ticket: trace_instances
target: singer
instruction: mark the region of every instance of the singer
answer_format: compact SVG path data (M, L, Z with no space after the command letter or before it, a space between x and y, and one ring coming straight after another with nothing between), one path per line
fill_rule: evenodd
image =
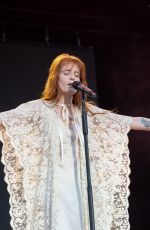
M48 78L43 91L41 98L36 100L25 103L12 110L0 113L0 136L3 144L2 157L2 161L5 166L5 180L8 185L8 190L10 194L10 204L11 226L13 230L90 230L89 223L87 193L84 149L81 118L81 91L73 87L74 81L81 82L82 86L88 89L86 79L86 71L85 64L77 57L67 54L61 54L55 58L50 67ZM111 230L115 229L126 230L130 229L128 217L128 202L129 166L128 141L127 135L130 129L150 131L150 119L139 117L130 117L116 114L102 109L86 101L86 107L88 115L89 137L89 150L94 203L95 221L96 230Z

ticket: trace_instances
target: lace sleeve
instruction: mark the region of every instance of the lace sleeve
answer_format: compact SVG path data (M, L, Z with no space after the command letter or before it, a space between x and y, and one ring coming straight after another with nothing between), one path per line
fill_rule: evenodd
M132 121L132 117L131 116L127 116L114 113L110 113L110 116L115 117L113 118L117 120L115 121L118 121L122 123L125 123L129 128L130 130L130 125Z
M0 140L3 144L5 141L3 137L4 130L7 131L7 135L9 136L9 134L8 129L9 131L10 127L12 127L13 127L13 125L15 130L15 125L14 127L15 121L19 120L17 119L23 120L23 117L28 116L27 113L27 109L25 105L26 104L22 104L15 109L9 110L10 111L1 112L0 115ZM16 125L17 127L17 122ZM19 131L18 134L19 136Z
M12 146L15 147L16 150L20 148L21 144L22 146L23 147L28 146L32 147L34 144L32 143L36 143L35 137L38 130L35 129L35 124L38 123L40 115L39 107L39 103L35 102L37 101L31 101L33 102L29 102L22 104L15 109L0 113L0 140L1 140L3 144L7 144L4 139L3 136L4 130L6 134L9 138L10 138ZM21 151L19 151L19 156L21 161L25 161L25 158Z
M27 223L28 225L32 224L30 220L34 214L30 214L34 208L34 197L36 184L40 183L39 184L40 189L45 189L42 183L42 187L37 176L39 167L43 154L44 143L46 143L45 145L49 150L49 146L45 140L47 137L44 127L48 128L45 124L45 109L42 113L40 109L41 107L40 101L39 103L30 102L21 105L15 109L6 112L0 113L0 131L1 139L3 143L2 154L2 163L4 164L5 180L8 186L7 187L10 197L9 201L10 205L11 225L14 230L33 229L32 227L30 228L26 227ZM28 210L29 215L28 216L26 210ZM42 197L44 197L43 194L42 192ZM38 205L35 207L39 207Z
M108 229L129 230L128 209L129 184L130 182L129 178L130 170L130 163L128 147L128 139L127 134L130 130L130 124L131 120L130 117L120 115L104 110L95 107L94 111L97 115L91 115L89 119L89 147L91 166L91 174L94 179L92 182L93 184L93 194L95 205L95 216L97 220L97 229Z
M92 116L89 112L89 116L90 116L94 117L93 122L94 120L95 125L97 125L101 123L101 121L106 119L111 123L121 124L120 125L121 128L123 126L125 128L124 131L126 130L126 134L127 133L129 132L131 128L130 125L132 121L132 117L118 114L110 111L108 110L102 109L96 106L90 105L89 107L91 112L93 113ZM115 126L111 126L111 129L115 128L117 126L113 125ZM121 132L124 130L120 130Z

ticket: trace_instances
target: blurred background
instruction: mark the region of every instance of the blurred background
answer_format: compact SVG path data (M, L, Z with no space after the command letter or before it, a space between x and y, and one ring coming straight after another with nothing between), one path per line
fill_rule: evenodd
M150 117L150 8L150 0L98 0L78 0L74 1L64 0L28 0L24 1L14 0L9 1L0 0L0 112L19 106L20 103L39 98L47 77L49 65L55 56L63 52L79 56L87 66L87 76L89 87L96 91L99 97L97 102L99 106L105 109L112 109L117 108L119 114ZM131 230L150 230L150 223L149 219L150 213L150 133L130 131L129 135L129 143L131 163L130 187L129 208ZM9 225L9 205L8 201L9 197L4 179L3 166L1 163L0 168L0 230L7 230L11 229Z

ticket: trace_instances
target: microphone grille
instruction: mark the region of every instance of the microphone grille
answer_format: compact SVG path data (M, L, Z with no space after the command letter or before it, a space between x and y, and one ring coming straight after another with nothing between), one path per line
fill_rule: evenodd
M74 81L72 84L74 87L78 86L82 83L79 81Z

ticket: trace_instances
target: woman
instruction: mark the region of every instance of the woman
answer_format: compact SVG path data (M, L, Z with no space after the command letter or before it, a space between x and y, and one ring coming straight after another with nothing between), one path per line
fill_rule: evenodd
M76 91L72 86L73 81L80 81L87 86L86 79L85 64L78 58L65 53L57 56L50 67L49 74L41 99L22 104L18 108L0 114L0 122L1 140L3 143L3 151L2 160L5 166L5 179L8 184L8 190L10 194L10 202L11 226L15 230L90 230L89 224L87 194L84 148L81 119L81 93ZM99 108L87 102L86 106L88 113L89 137L89 149L93 192L95 219L96 230L104 230L119 229L124 230L129 229L128 212L128 199L129 171L128 143L127 134L130 129L143 130L150 131L150 120L146 118L121 116Z

